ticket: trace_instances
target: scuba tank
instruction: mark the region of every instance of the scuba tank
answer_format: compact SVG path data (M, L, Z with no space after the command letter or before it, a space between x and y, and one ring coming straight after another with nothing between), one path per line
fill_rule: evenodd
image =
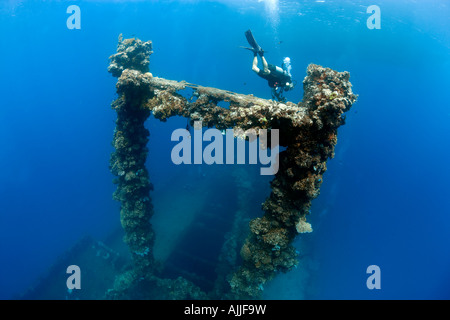
M289 57L285 57L283 60L282 67L282 69L284 72L289 78L289 79L290 80L286 81L285 90L288 91L294 89L295 85L296 85L296 81L293 81L292 78L291 71L292 67L291 65L291 61Z
M285 57L283 60L283 62L282 67L284 71L286 71L289 76L292 77L291 72L292 67L291 66L290 59L289 57Z

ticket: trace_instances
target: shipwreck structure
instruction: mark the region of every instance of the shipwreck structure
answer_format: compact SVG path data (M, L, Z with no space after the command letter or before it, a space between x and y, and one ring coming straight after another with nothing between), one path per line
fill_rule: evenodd
M111 156L110 169L116 177L114 182L118 185L113 197L121 203L120 217L125 234L125 241L129 247L133 261L133 268L117 277L113 288L108 291L106 296L113 299L132 298L153 299L201 299L212 298L239 299L258 298L265 283L275 277L278 272L286 272L297 265L297 253L292 243L297 234L313 231L307 220L312 200L318 196L327 160L334 156L334 148L337 142L337 128L345 123L345 115L357 98L352 92L348 72L339 72L313 64L309 65L303 82L304 94L303 100L297 104L289 102L282 103L218 89L154 77L149 71L149 58L152 53L152 42L135 39L124 39L120 36L116 55L112 55L108 71L118 79L117 86L118 99L112 103L112 107L117 113L116 127L113 140L115 150ZM268 129L279 129L280 145L287 148L279 154L279 169L271 183L271 192L262 206L264 215L249 222L247 237L237 250L240 254L239 265L225 266L221 269L230 274L217 276L223 281L213 292L206 293L192 282L180 277L176 279L163 279L158 274L161 267L153 257L154 232L150 223L153 207L150 192L152 188L145 162L148 155L147 145L149 132L143 125L151 114L162 121L176 115L188 118L190 122L201 121L204 126L220 129ZM179 92L187 88L192 88L192 96L186 98ZM217 105L222 101L229 102L229 108L223 108Z

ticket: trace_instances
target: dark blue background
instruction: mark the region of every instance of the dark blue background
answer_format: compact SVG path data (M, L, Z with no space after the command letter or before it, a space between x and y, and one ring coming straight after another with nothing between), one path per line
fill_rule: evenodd
M278 280L282 290L266 287L269 298L408 299L450 298L450 216L449 170L450 106L448 94L450 67L450 9L447 1L403 1L378 1L382 15L381 30L368 30L366 25L368 1L280 2L275 13L262 1L167 1L163 2L75 1L8 1L0 5L1 72L0 87L0 298L7 299L21 293L69 247L85 233L101 239L119 224L119 205L110 198L114 188L108 166L115 115L109 105L115 97L115 79L107 73L108 57L115 52L119 33L154 41L150 67L153 75L270 98L268 86L251 71L252 54L238 47L246 44L244 31L251 28L270 63L279 64L285 55L291 58L293 75L300 85L286 96L291 101L299 101L303 94L301 84L307 64L314 63L351 73L353 88L359 99L347 116L347 124L340 128L335 159L329 161L320 196L314 201L311 218L314 232L299 238L307 244L313 271L305 294L303 278L295 278L301 270ZM149 168L152 180L157 185L177 173L170 161L170 131L186 124L182 119L173 119L165 126L150 118L148 125L152 134ZM68 30L66 7L71 4L80 5L82 18L81 30ZM368 290L366 268L373 263L381 267L381 290Z

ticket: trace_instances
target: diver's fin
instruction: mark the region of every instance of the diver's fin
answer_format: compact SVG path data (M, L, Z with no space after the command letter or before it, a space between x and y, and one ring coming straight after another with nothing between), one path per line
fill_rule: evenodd
M263 49L258 45L250 29L245 32L245 34L246 38L250 46L255 49L257 53L258 53L261 55L265 54L264 53Z
M248 47L240 46L240 48L246 49L252 51L254 54L255 55L258 53L256 49L252 47Z

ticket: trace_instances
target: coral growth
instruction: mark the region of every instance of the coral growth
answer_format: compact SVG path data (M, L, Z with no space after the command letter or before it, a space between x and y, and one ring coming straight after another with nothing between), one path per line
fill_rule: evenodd
M297 234L312 231L311 225L307 223L305 217L309 212L311 201L319 195L319 190L326 167L326 161L334 156L334 147L337 141L336 136L337 128L344 123L342 115L349 109L356 99L351 89L348 72L338 72L312 64L308 66L307 75L303 81L305 94L302 102L298 106L304 109L302 119L293 123L292 127L280 127L280 137L285 137L284 143L288 147L280 156L280 168L271 184L272 192L263 205L265 215L250 222L250 234L247 240L247 245L251 246L252 258L245 260L242 266L235 274L231 282L232 286L239 297L254 297L259 295L261 286L267 281L273 278L278 271L286 271L295 266L296 253L291 243ZM272 263L264 265L264 272L261 276L261 261L268 260L272 259ZM328 90L334 90L336 96L329 100ZM275 242L280 246L278 250L273 250L273 246ZM278 254L277 259L273 259L274 254Z
M300 217L300 218L296 225L296 229L298 233L309 233L313 231L310 223L306 222L306 217L302 216L304 217Z
M116 127L114 132L113 145L116 151L111 155L110 164L111 172L118 177L114 180L118 187L113 196L115 200L120 201L121 205L120 217L122 225L126 233L125 240L129 247L135 262L137 273L144 274L151 272L153 265L153 258L149 248L153 247L154 236L149 221L153 213L153 207L149 195L152 186L149 179L149 175L145 165L148 151L147 146L149 133L143 124L150 114L150 110L141 107L148 97L149 93L142 84L147 83L152 76L148 72L148 57L151 52L151 42L144 42L134 39L119 41L118 53L110 57L112 61L109 70L114 76L119 77L117 85L118 99L112 103L112 107L117 113ZM127 67L139 68L139 70L132 70Z
M109 72L115 77L119 77L125 69L136 70L142 73L148 72L150 54L152 54L152 41L142 42L141 40L133 38L123 40L122 34L120 34L117 49L117 53L111 56L110 57L111 62L108 68L108 72Z
M126 233L126 239L135 260L135 273L161 283L152 273L154 261L152 257L153 233L148 220L153 211L149 194L151 187L147 171L144 165L147 154L146 145L149 133L143 125L150 113L162 121L176 115L187 117L192 121L201 121L202 125L222 129L232 128L245 130L252 129L279 129L280 145L287 147L279 156L279 169L271 184L272 192L263 204L264 215L251 221L249 225L250 231L240 251L242 265L229 275L229 288L225 289L222 281L215 290L223 290L222 296L233 298L256 298L260 296L266 282L270 280L279 272L286 272L297 265L297 252L291 244L298 233L312 232L311 225L305 221L310 209L311 201L318 196L326 166L326 161L334 156L334 148L337 142L337 128L345 122L344 114L357 99L352 92L348 72L339 72L313 64L308 66L307 75L303 81L304 95L303 101L297 104L289 102L283 103L206 87L154 77L147 71L152 47L151 43L135 39L124 39L119 38L118 53L112 56L109 71L118 78L117 89L119 97L112 105L118 115L113 143L116 150L111 157L111 170L117 177L116 181L118 185L114 197L121 202L121 220ZM192 88L193 94L188 99L177 92L186 88ZM237 261L230 255L223 254L223 261ZM229 102L229 108L222 108L217 105L222 101ZM198 297L203 296L194 289L190 289ZM234 244L230 242L227 247L233 248ZM230 265L222 270L231 270ZM191 284L181 286L191 288ZM242 220L236 215L236 221Z

